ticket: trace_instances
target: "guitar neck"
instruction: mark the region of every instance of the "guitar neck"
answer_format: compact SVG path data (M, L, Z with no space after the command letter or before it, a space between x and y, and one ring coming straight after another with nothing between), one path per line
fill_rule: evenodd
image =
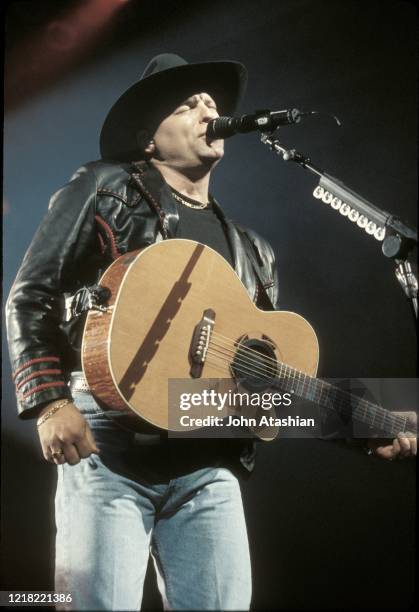
M344 418L350 418L354 421L365 424L394 438L398 433L406 431L407 419L391 412L382 407L327 382L304 374L282 363L275 381L276 386L301 398L311 401L323 408L328 409L332 407Z

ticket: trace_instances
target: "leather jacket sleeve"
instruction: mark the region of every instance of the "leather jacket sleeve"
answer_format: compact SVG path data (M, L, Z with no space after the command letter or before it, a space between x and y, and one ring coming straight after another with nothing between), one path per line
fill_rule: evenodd
M134 176L129 166L100 161L87 164L78 170L69 182L51 198L48 212L35 235L16 277L7 302L6 309L8 340L20 416L24 418L36 417L43 404L62 397L70 397L65 374L72 366L69 348L74 348L67 328L62 325L65 293L74 294L80 287L97 282L103 270L120 254L146 246L158 240L161 233L159 222L161 216L167 224L167 237L176 237L177 213L169 191L160 174L153 168L141 167L136 175L140 190L132 186ZM241 228L224 219L235 260L236 271L252 298L261 308L278 309L278 281L274 254L270 244L251 230ZM81 334L81 320L74 321L77 339Z
M83 266L87 253L96 247L95 218L96 180L95 175L88 165L78 170L69 183L51 197L48 211L37 231L25 256L9 295L6 306L7 335L20 416L24 418L35 418L43 404L59 398L71 397L65 378L62 357L63 338L60 326L64 306L63 293L74 290L74 270Z

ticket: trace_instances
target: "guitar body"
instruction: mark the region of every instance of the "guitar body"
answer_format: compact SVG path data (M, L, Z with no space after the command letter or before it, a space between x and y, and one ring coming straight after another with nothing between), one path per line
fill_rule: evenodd
M319 351L315 332L305 319L291 312L268 312L258 309L252 302L245 288L235 272L219 254L210 248L191 240L173 239L157 243L140 251L123 255L111 265L100 280L100 285L109 289L110 295L106 311L91 310L87 317L82 348L82 363L84 372L93 394L105 408L131 414L127 418L133 428L141 420L163 429L169 429L168 379L226 379L227 387L235 388L231 365L240 338L265 338L274 352L276 360L311 376L316 375ZM202 321L205 312L212 312L214 322L205 361L192 373L191 347L196 326Z

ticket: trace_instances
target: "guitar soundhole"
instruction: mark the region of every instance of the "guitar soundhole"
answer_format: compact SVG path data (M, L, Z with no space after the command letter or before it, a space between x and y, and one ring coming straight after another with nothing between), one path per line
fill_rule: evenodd
M231 368L235 379L247 390L253 392L260 392L270 387L277 374L277 362L275 353L272 346L269 342L260 339L252 338L246 338L239 343Z

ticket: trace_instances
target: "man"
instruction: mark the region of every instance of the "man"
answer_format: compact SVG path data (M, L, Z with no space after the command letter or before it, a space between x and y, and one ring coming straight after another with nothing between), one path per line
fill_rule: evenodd
M81 314L87 293L84 287L94 286L109 264L123 254L161 240L178 237L195 239L216 249L234 267L254 302L263 309L278 308L278 285L274 254L269 244L252 231L241 228L228 220L209 192L210 173L223 156L223 140L210 140L206 135L207 123L219 115L232 115L243 93L247 79L245 67L235 62L189 64L174 54L164 54L152 59L139 82L122 95L106 117L101 135L101 161L84 165L52 199L49 210L26 255L11 292L7 306L9 342L21 418L36 418L44 457L59 467L56 503L57 540L56 553L56 590L71 593L70 609L138 610L140 606L145 572L150 549L166 609L249 609L251 592L249 550L237 476L253 469L254 446L244 441L171 440L157 429L136 434L117 426L94 400L80 371ZM416 451L412 440L400 437L391 444L371 443L382 457L408 456ZM63 295L72 295L71 320L63 323Z

